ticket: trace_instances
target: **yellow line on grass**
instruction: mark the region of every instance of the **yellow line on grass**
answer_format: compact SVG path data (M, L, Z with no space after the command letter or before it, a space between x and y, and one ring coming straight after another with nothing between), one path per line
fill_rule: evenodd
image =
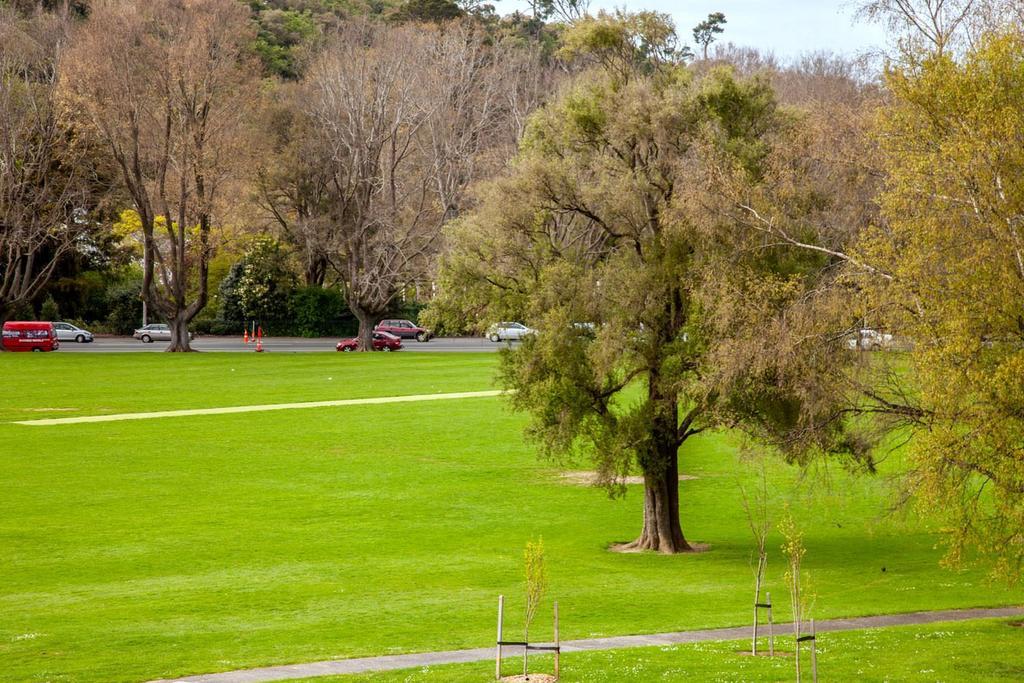
M130 413L61 418L56 418L16 421L12 424L32 426L44 426L137 420L204 415L214 415L343 406L367 405L490 397L502 395L502 390L488 391L464 392L350 399L289 403L256 405Z

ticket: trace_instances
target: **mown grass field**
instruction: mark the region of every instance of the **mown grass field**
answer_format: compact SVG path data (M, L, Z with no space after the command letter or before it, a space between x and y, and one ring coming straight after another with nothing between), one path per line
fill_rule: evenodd
M567 484L521 440L523 420L494 398L40 427L9 424L15 419L492 389L496 357L485 354L115 355L3 354L0 365L0 681L133 681L286 662L483 646L493 642L496 596L507 595L509 631L518 628L523 545L541 535L547 550L551 592L560 602L563 639L744 624L749 620L751 540L738 491L757 480L753 468L739 460L734 437L715 433L686 443L681 470L698 478L682 483L683 524L689 538L710 543L711 551L691 556L625 555L607 552L608 543L630 539L639 531L641 495L634 486L624 500L610 500L602 490ZM952 572L938 567L937 538L926 519L886 513L890 495L886 477L851 477L837 468L810 477L778 462L770 467L775 516L788 504L804 531L815 618L1024 603L1019 591L985 583L983 570ZM779 536L772 536L768 583L786 620ZM546 611L534 629L540 634L550 627ZM894 454L884 468L899 468Z

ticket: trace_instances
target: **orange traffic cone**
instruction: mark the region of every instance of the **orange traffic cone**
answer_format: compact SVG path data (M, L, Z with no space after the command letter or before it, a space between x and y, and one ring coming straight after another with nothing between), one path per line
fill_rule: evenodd
M255 351L258 352L263 352L263 350L262 339L258 337L256 343Z
M258 338L262 339L263 335L261 326L259 326L257 332Z
M249 342L248 328L245 328L243 336L243 343L247 345Z

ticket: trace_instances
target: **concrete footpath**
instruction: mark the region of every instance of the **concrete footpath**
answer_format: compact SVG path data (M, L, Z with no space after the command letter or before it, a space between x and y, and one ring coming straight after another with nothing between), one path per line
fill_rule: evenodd
M348 659L276 666L166 679L151 683L256 683L342 674L351 674L482 661L495 658L495 646L484 648ZM815 622L817 633L979 619L1024 616L1024 607L1007 607L933 611L825 620ZM615 649L750 638L751 626L736 627L654 634L561 641L562 652L573 652ZM776 624L776 635L788 634L791 624ZM520 648L506 646L502 653L512 656L522 653Z

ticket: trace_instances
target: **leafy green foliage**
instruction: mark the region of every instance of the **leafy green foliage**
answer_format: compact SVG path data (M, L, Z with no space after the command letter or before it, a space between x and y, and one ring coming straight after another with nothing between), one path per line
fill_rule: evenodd
M464 16L464 12L457 3L452 0L405 0L391 16L391 20L403 22L426 22L443 23Z
M543 538L536 541L529 541L526 545L524 552L525 582L525 598L524 640L529 641L529 629L535 618L539 607L547 591L548 583Z
M885 222L862 240L862 258L877 270L859 279L897 332L913 341L913 373L904 378L893 408L913 417L917 428L911 448L918 466L913 483L928 511L939 514L949 523L950 560L956 562L977 548L996 560L996 573L1018 582L1024 575L1024 352L1024 182L1020 170L1024 160L1024 39L1019 31L988 34L959 60L950 54L926 54L887 73L894 101L879 114L877 127L888 181L881 199Z
M291 299L291 311L293 322L292 333L305 337L316 337L354 333L358 326L357 322L348 310L341 292L332 288L307 286L296 289Z
M232 267L220 288L222 309L221 317L226 320L284 320L290 317L289 307L291 294L295 284L295 277L288 261L288 254L280 243L270 238L261 237L254 240L241 260Z
M52 295L48 295L41 305L40 312L40 318L45 321L51 321L60 320L60 312L57 304Z
M259 30L254 47L263 62L266 69L285 78L297 78L301 73L300 60L301 50L308 47L318 36L324 25L309 10L301 11L287 9L263 10L258 15Z
M107 308L108 312L105 322L108 328L115 334L129 334L141 324L142 317L141 278L134 281L129 281L113 286L107 293Z

